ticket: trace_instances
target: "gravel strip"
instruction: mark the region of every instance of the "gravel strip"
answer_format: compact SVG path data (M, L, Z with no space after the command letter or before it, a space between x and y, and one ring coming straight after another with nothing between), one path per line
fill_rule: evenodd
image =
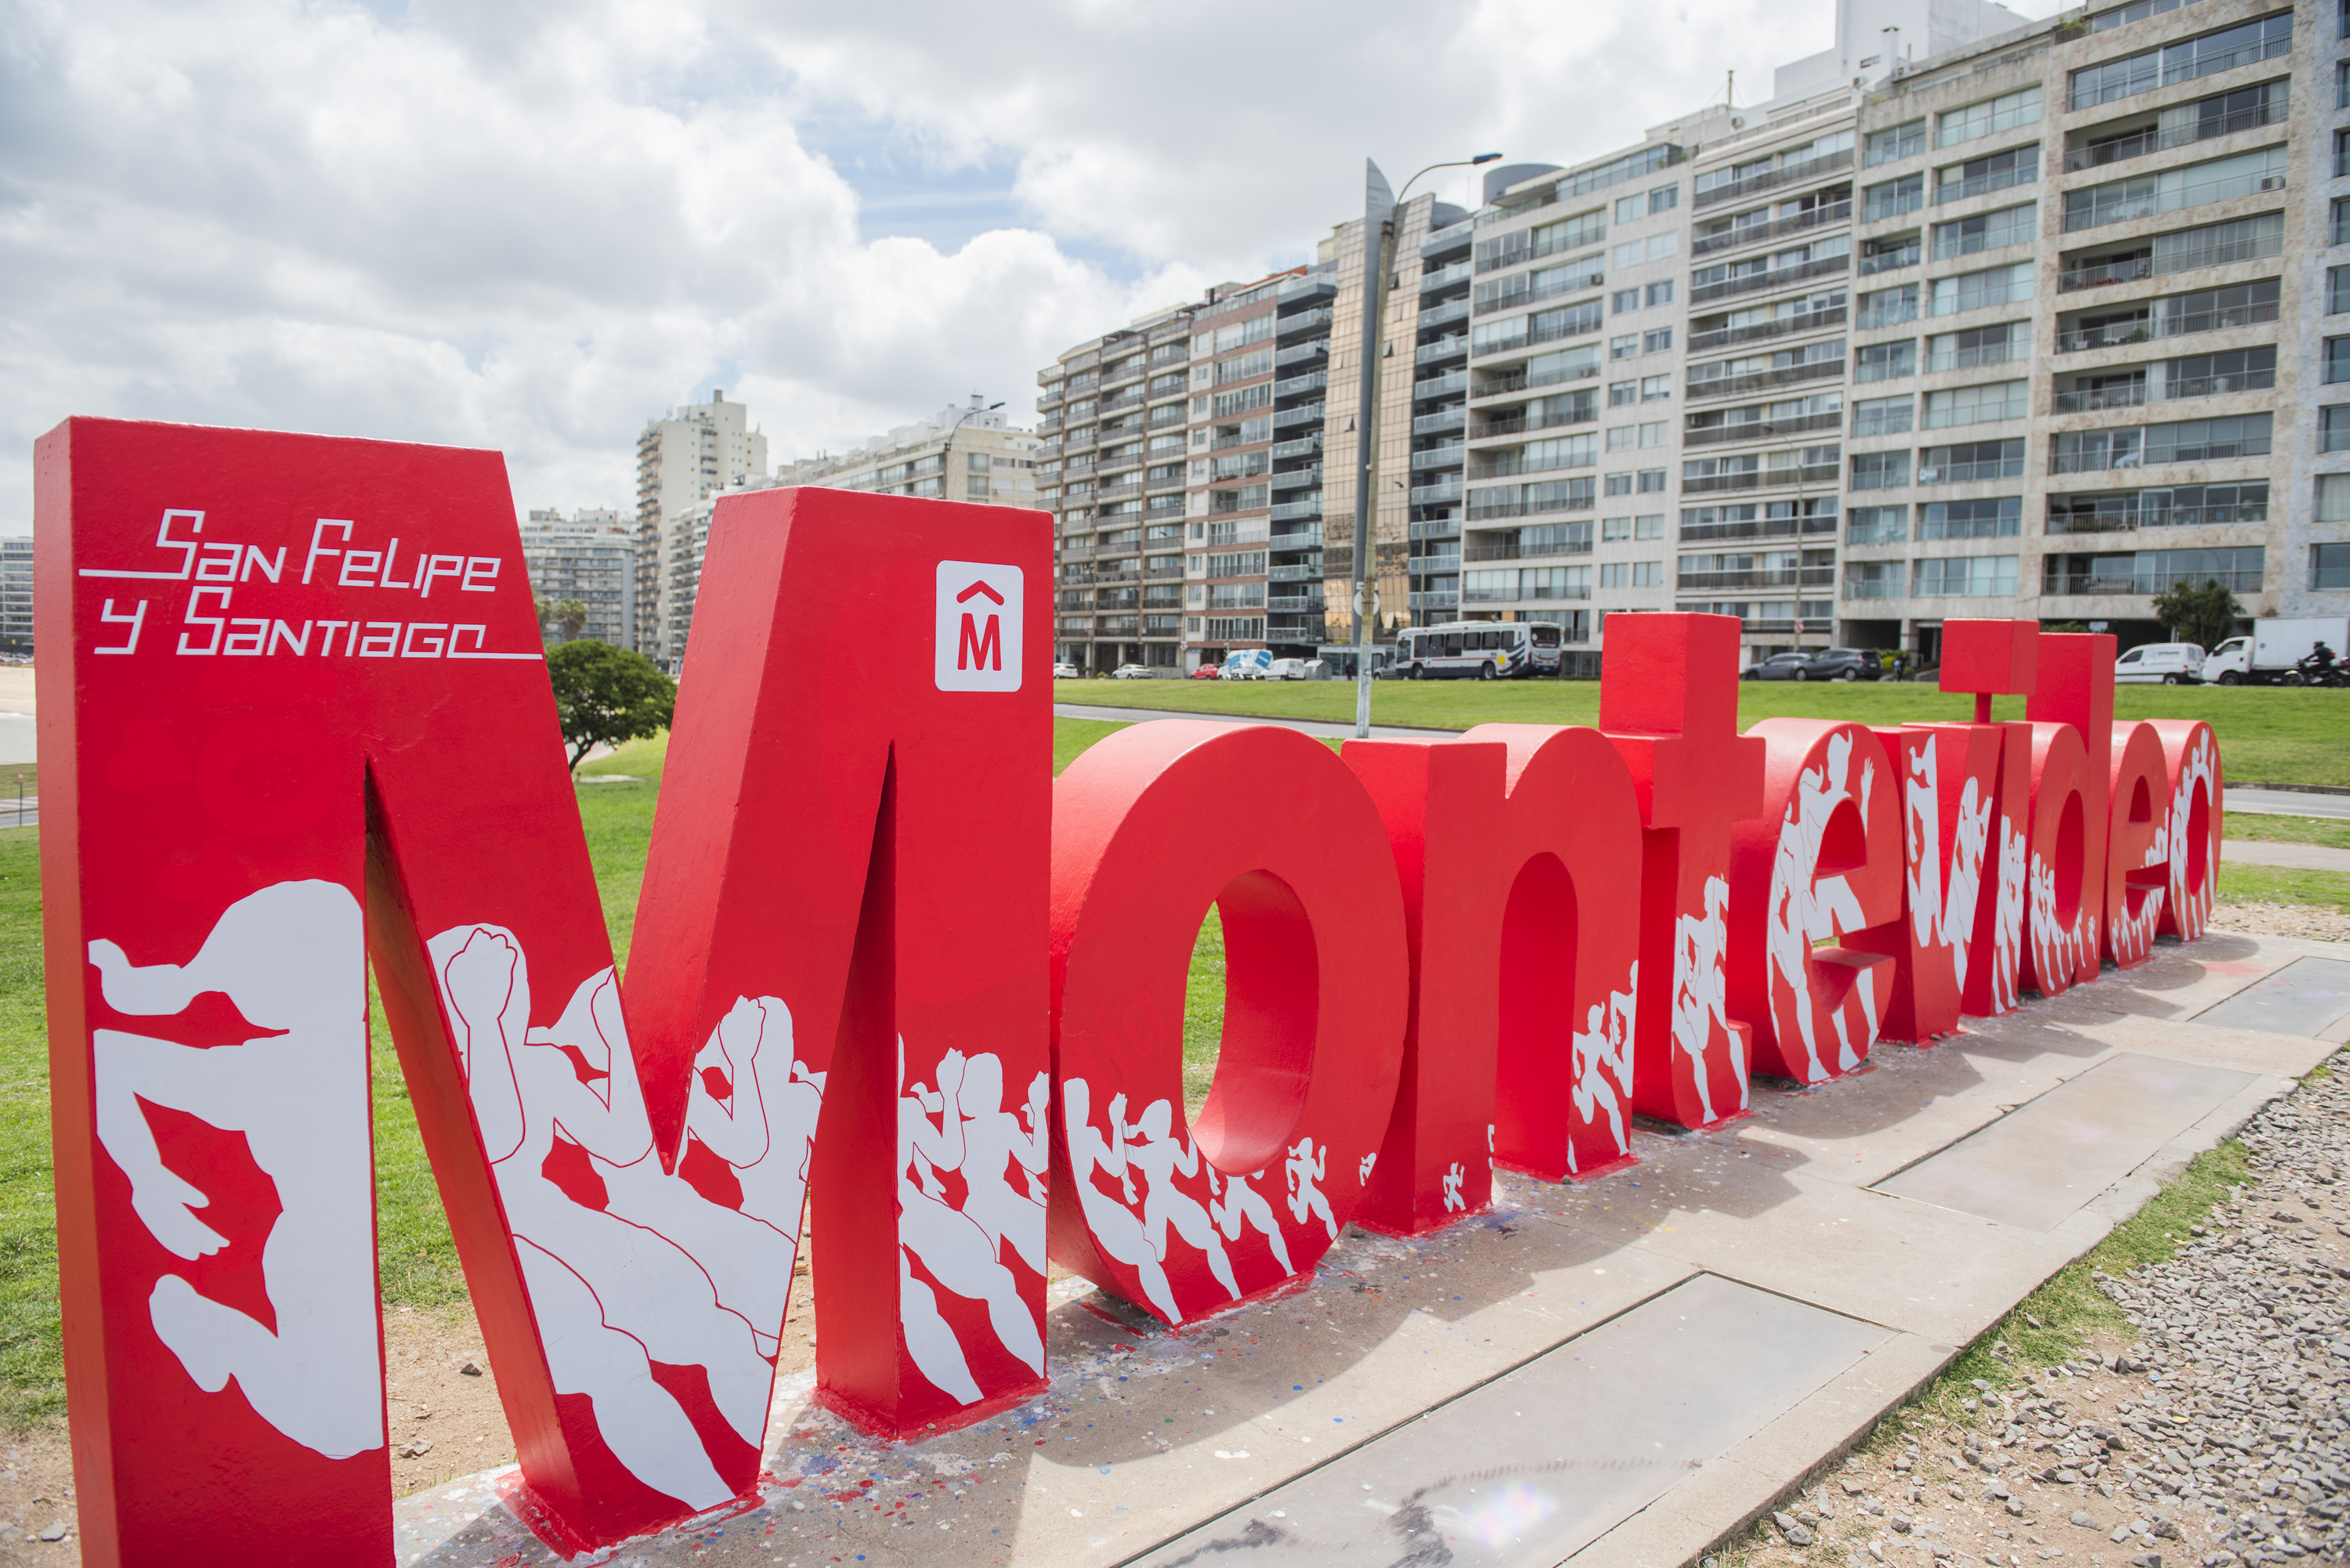
M2350 911L2310 905L2247 901L2215 904L2211 919L2212 929L2257 935L2278 936L2324 941L2350 941Z
M1918 1406L1887 1424L1866 1448L1764 1521L1758 1536L1708 1561L1720 1568L1781 1563L1910 1564L1931 1568L2057 1562L2107 1568L2344 1561L2350 1476L2350 1076L2316 1076L2262 1112L2244 1131L2255 1180L2218 1209L2168 1262L2094 1282L2126 1314L2135 1339L2103 1339L2061 1367L2016 1368L2021 1385L2002 1391L1981 1381L1956 1420ZM2334 1060L2333 1075L2350 1074L2347 1054Z

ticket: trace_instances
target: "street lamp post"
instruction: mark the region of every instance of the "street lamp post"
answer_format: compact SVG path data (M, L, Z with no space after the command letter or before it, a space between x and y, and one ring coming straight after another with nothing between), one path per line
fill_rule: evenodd
M1378 164L1367 159L1367 192L1364 242L1367 274L1363 295L1364 324L1357 423L1357 480L1354 503L1354 566L1353 621L1357 686L1356 736L1368 735L1370 689L1370 632L1378 607L1370 564L1379 415L1379 383L1384 357L1384 308L1388 282L1394 269L1395 214L1418 178L1440 169L1477 166L1500 160L1502 153L1493 152L1430 165L1410 176L1400 193L1392 197ZM1373 231L1378 236L1376 270L1370 268Z

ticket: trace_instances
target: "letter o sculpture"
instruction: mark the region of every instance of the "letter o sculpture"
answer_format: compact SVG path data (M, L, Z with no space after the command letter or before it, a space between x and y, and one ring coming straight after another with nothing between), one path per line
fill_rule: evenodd
M2121 969L2143 964L2150 956L2171 878L2168 825L2172 795L2159 733L2147 722L2122 722L2113 725L2105 877L2104 952Z
M1399 883L1378 814L1351 772L1323 743L1284 728L1170 720L1139 723L1096 744L1055 781L1051 939L1055 1081L1048 1248L1055 1261L1174 1325L1283 1289L1309 1273L1356 1209L1387 1127L1400 1064L1409 969ZM1186 981L1199 925L1211 903L1221 907L1227 950L1226 1010L1220 1067L1194 1129L1184 1114L1180 1044Z
M2168 816L2165 835L2168 854L2169 880L2158 927L2159 932L2195 941L2206 933L2213 902L2221 852L2224 792L2216 738L2207 722L2189 720L2157 720L2147 722L2160 739L2169 787Z

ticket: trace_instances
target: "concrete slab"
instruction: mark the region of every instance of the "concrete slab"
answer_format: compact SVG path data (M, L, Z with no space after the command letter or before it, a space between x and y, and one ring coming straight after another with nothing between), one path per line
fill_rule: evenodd
M2350 961L2315 957L2302 957L2198 1015L2197 1023L2208 1028L2257 1030L2273 1033L2318 1037L2350 1012Z
M1885 1329L1716 1277L1700 1276L1369 1444L1138 1559L1165 1568L1207 1562L1297 1564L1411 1562L1549 1566L1574 1553L1780 1416L1892 1337Z
M2311 845L2251 840L2223 840L2222 861L2303 869L2350 872L2350 849Z
M2046 1233L2250 1084L2253 1075L2125 1052L2090 1069L1951 1147L1879 1184L1881 1192L2028 1231Z
M2282 815L2334 818L2350 818L2350 795L2230 786L2223 792L2226 810L2267 815Z

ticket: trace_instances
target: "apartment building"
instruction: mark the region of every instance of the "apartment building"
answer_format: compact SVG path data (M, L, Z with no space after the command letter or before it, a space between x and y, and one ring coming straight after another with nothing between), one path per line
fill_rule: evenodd
M534 509L520 527L524 562L535 597L551 602L576 601L587 609L587 619L577 637L626 648L634 646L638 552L636 524L618 510L579 508L568 519L556 510ZM559 626L546 628L550 647L567 639Z
M660 638L643 651L665 670L681 670L715 504L725 494L786 486L810 486L1015 506L1035 506L1038 439L1033 431L1012 426L975 393L966 407L948 406L932 416L864 440L847 453L800 459L772 472L745 474L681 510L668 527L671 556L662 571L670 605L662 610ZM759 457L764 459L764 440L760 438Z
M683 517L724 488L764 476L768 467L766 435L750 426L746 406L724 400L723 389L713 389L711 402L680 407L647 423L638 441L636 583L634 588L632 646L672 673L681 658L700 565L700 545Z
M2331 386L2350 380L2350 261L2344 106L2350 103L2345 10L2241 0L2141 0L2073 16L1908 69L1868 95L1860 110L1863 200L1857 243L1882 268L1858 297L1841 615L1850 641L1936 649L1944 616L2012 615L2113 630L2127 644L2159 638L2149 598L2181 578L2225 583L2252 615L2345 613L2350 599L2350 413L2324 407Z
M34 651L33 601L33 541L29 536L0 538L0 653L29 657Z
M1349 658L1354 480L1364 264L1361 219L1338 225L1318 244L1315 262L1248 285L1229 284L1071 349L1041 373L1039 504L1057 514L1056 651L1062 661L1101 671L1129 663L1174 673L1219 663L1233 649L1263 649L1279 657ZM1374 527L1383 623L1389 629L1408 614L1412 413L1418 294L1391 293L1382 389L1381 500ZM1455 223L1466 214L1422 195L1399 210L1396 257L1406 276L1417 272L1417 249L1431 221Z

